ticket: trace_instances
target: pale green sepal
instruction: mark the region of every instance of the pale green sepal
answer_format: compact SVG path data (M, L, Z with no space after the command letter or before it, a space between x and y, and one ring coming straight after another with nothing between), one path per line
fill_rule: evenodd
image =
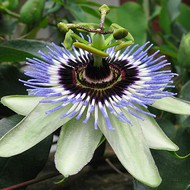
M29 149L45 138L49 135L51 134L62 125L70 120L71 119L67 117L63 119L59 118L65 113L66 113L71 106L66 106L63 108L47 115L45 112L59 105L55 104L39 103L34 109L34 110L19 123L12 129L3 136L0 140L0 157L8 157L24 152L24 151Z
M161 182L161 178L159 174L158 170L153 159L141 129L139 125L139 120L135 119L131 119L130 121L135 125L133 126L132 126L127 123L123 123L119 121L118 120L115 116L109 114L109 117L112 124L115 129L116 130L109 130L107 127L105 120L102 115L99 115L99 127L111 146L122 164L128 171L133 177L145 184L152 187L157 187Z
M102 135L102 134L100 130L95 130L93 126L94 124L94 119L90 119L86 125L82 121L85 119L80 119L78 122L74 117L72 120L67 123L62 127L60 137L59 137L57 150L55 156L55 161L56 167L59 171L61 173L66 177L77 173L91 160L95 150L97 147L101 139Z
M176 151L179 149L177 145L172 142L165 134L159 126L153 117L143 114L144 115L140 115L143 117L144 121L140 121L139 123L141 127L145 138L149 147L153 149L167 150L172 151ZM146 110L147 112L149 111L147 110Z
M24 95L15 95L11 96L5 96L1 99L1 103L5 106L6 106L15 112L20 115L24 115L24 116L29 114L37 105L43 98L44 97L35 97Z
M151 105L151 106L156 108L162 110L176 114L179 114L190 115L190 102L177 98L173 97L165 97L167 98L163 98L155 101L153 105Z

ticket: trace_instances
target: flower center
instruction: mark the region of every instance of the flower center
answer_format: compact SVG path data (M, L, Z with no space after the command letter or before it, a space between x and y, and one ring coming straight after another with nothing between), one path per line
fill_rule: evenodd
M104 104L106 99L107 100L113 96L123 97L122 96L127 89L129 87L133 84L140 79L138 75L138 68L131 65L128 61L124 60L120 60L107 58L102 58L102 65L99 67L93 65L94 63L93 57L90 53L87 56L79 57L79 60L68 60L69 67L65 65L59 70L59 77L60 75L59 84L61 85L72 94L76 95L83 94L84 96L83 100L86 100L87 97L90 97L90 102L94 99L97 104L100 100Z
M94 67L93 64L90 63L81 67L77 68L75 71L76 80L76 84L77 84L82 87L97 89L105 89L110 88L117 82L121 80L122 76L120 69L118 68L113 64L108 63L104 60L106 59L102 59L103 63L104 64L100 67Z

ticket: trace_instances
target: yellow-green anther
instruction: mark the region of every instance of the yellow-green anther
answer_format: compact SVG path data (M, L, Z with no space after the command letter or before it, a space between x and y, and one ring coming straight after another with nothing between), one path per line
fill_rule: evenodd
M128 34L128 30L124 29L125 28L122 28L114 30L113 35L113 36L115 40L119 40L126 37Z
M110 30L114 31L115 29L119 29L124 28L119 25L115 23L112 23L110 27Z
M57 25L60 30L61 31L65 33L68 32L69 28L66 26L68 25L62 22L58 23Z
M64 41L64 45L67 49L71 50L72 48L73 40L71 36L71 35L73 32L74 31L70 30L66 33Z
M128 34L125 38L125 40L129 41L133 41L134 43L134 39L132 35L128 32Z
M73 45L78 48L80 48L96 55L101 57L105 57L109 56L106 52L102 51L90 46L91 45L87 45L79 42L74 42Z
M105 46L104 50L108 49L108 48L117 46L121 44L123 42L119 40L114 42L110 44L109 44L106 46Z
M133 42L131 39L130 41L124 42L119 45L115 48L115 52L116 52L126 47L131 45Z

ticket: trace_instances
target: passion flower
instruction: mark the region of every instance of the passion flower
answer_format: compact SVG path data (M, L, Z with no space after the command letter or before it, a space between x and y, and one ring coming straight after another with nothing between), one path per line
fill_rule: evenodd
M99 29L93 29L97 25L91 23L88 28L86 23L81 24L59 24L63 31L67 32L66 46L74 50L67 50L64 46L60 47L54 44L49 48L49 53L44 53L40 51L41 59L34 58L26 60L28 65L25 74L31 78L26 81L22 81L28 88L29 96L11 96L3 97L1 102L19 114L27 116L11 130L6 133L0 140L0 156L7 157L21 153L29 149L61 127L61 130L55 155L55 163L58 170L66 177L77 173L90 161L103 136L106 138L116 154L118 158L131 175L140 181L150 186L155 187L161 183L161 178L160 176L149 149L158 149L175 151L179 149L162 131L154 119L155 115L148 111L148 106L151 106L178 114L190 114L190 107L188 103L178 100L173 97L174 93L167 91L168 88L173 87L172 78L176 75L169 69L167 60L156 52L149 55L148 52L152 45L148 42L141 46L135 45L130 46L134 39L128 31L123 36L123 28L116 24L112 24L111 31L103 31L103 23L106 15L109 11L108 6L104 5L100 8L101 16L101 21ZM72 28L83 30L90 33L87 37L88 41L73 32ZM113 33L117 32L117 39L114 39ZM77 39L77 42L73 42L73 38ZM109 34L107 38L103 36Z
M55 157L56 167L65 177L76 173L91 160L92 156L100 141L103 134L110 144L121 162L132 175L139 180L151 186L156 186L160 183L161 179L150 152L148 148L163 149L175 151L179 148L167 138L159 127L154 119L154 115L147 111L147 105L152 105L155 100L173 96L174 93L163 90L171 86L174 75L170 70L160 70L169 64L162 56L158 57L158 51L148 57L147 51L151 46L148 42L142 46L136 45L128 48L122 53L114 51L114 48L107 49L108 57L102 58L102 62L95 66L93 54L79 49L73 48L73 53L63 47L59 47L54 44L49 50L48 55L40 51L41 59L27 59L28 66L25 74L33 79L22 81L28 88L30 98L23 99L21 96L20 103L28 107L30 111L22 111L23 106L12 108L16 112L27 116L11 131L6 134L0 141L0 156L11 156L23 152L36 144L60 127L63 126L60 134L57 151ZM10 97L5 97L1 102L10 107ZM15 99L19 102L19 97Z

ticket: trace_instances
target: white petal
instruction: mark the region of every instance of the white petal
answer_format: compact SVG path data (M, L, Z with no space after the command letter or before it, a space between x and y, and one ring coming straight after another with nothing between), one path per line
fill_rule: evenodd
M78 121L74 118L69 122L65 124L62 128L61 133L59 138L57 150L55 156L55 160L56 168L66 177L77 173L91 160L95 150L97 147L99 143L102 136L102 134L100 130L95 130L94 127L94 119L90 118L87 124L81 123L84 119L84 117L83 117Z
M39 102L39 101L43 99L43 97L35 97L24 95L16 95L12 96L6 96L1 99L1 103L5 106L6 106L18 114L23 115L28 115L36 106Z
M134 126L131 126L127 123L122 123L120 122L111 115L109 113L109 117L115 130L108 130L104 119L100 114L99 119L99 127L108 141L112 147L118 158L123 165L128 171L128 172L138 180L150 186L154 187L158 186L161 182L161 179L157 168L150 152L150 151L138 122L139 120L133 118L130 122L134 124Z
M155 101L156 102L152 105L151 106L161 110L167 111L175 114L179 114L190 115L190 102L180 99L173 97L165 97L167 98L163 98Z
M9 157L23 152L28 149L32 147L52 133L62 125L70 120L70 118L61 119L60 117L70 108L70 105L63 108L52 113L47 115L45 112L48 110L52 109L53 107L58 106L55 104L38 104L32 112L19 123L11 130L3 136L0 140L0 156L3 157Z
M144 118L144 121L139 122L140 126L141 127L145 138L149 147L153 149L167 150L172 151L176 151L179 149L177 145L172 142L165 134L159 126L153 117L143 114L140 115ZM148 113L148 110L144 110L147 111Z

